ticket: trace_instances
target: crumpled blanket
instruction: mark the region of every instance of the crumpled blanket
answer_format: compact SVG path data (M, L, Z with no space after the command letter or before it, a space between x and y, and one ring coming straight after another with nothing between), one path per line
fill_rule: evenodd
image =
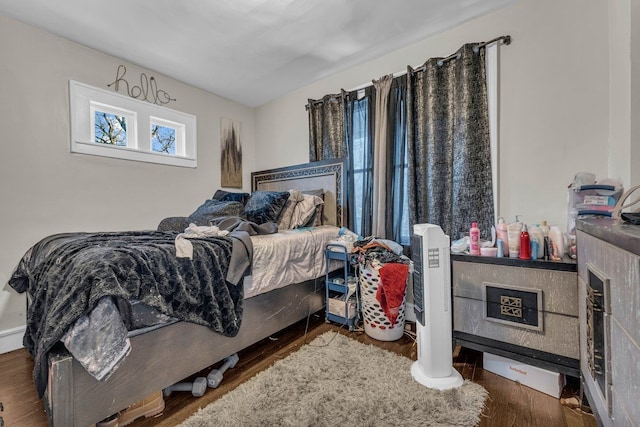
M259 224L249 221L237 216L225 216L211 220L211 225L230 232L229 236L233 239L233 250L227 275L227 280L233 283L238 283L248 270L251 264L250 262L253 258L253 244L249 236L258 235L274 234L278 232L278 226L274 223L267 223Z
M199 226L193 223L190 223L183 233L178 234L175 239L176 256L179 258L187 258L192 259L193 255L193 246L188 239L204 237L223 237L228 235L229 231L225 230L221 230L216 226Z
M380 278L380 283L377 289L376 298L385 314L391 322L391 326L395 325L401 307L405 296L406 285L409 269L409 265L400 263L385 263L378 271Z
M63 337L62 341L73 356L96 380L106 380L111 375L130 352L131 346L125 325L115 304L110 297L105 297L100 300L95 308L88 313L80 317Z
M67 233L50 236L37 243L25 253L9 281L9 285L20 293L28 292L31 303L28 308L26 330L23 342L34 359L34 378L38 395L42 398L48 379L47 354L77 319L91 311L103 297L128 300L138 300L169 316L206 326L226 336L236 336L240 327L243 309L243 286L235 286L226 281L233 243L230 238L214 237L193 239L193 260L175 257L175 232L146 231L115 233Z
M256 235L273 234L278 232L278 227L276 223L270 222L259 224L247 220L237 216L225 216L212 219L210 222L212 226L216 226L222 230L235 231L244 231L251 235Z
M127 355L130 348L128 331L143 327L147 329L158 321L162 324L177 321L138 301L127 301L118 300L117 304L107 297L101 299L96 308L76 321L64 336L62 340L69 351L87 371L98 380L107 379L121 363ZM277 232L277 226L265 224L260 225L243 220L238 217L221 217L220 222L224 230L216 226L199 226L192 224L182 229L185 231L176 237L176 256L193 259L193 245L187 239L199 237L216 236L226 236L232 239L233 247L226 278L227 282L237 285L249 270L253 253L253 244L248 234L269 234ZM144 312L146 317L142 319L131 318L135 314L137 315ZM131 308L134 304L138 307L135 311ZM170 229L161 231L179 231Z

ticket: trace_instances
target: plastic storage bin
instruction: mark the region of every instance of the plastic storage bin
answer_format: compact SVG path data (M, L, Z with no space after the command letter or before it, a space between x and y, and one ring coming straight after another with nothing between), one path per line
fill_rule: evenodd
M392 325L390 320L383 310L376 298L376 294L380 283L379 269L385 265L375 260L360 266L360 270L359 277L361 302L365 333L375 339L382 341L394 341L400 339L404 332L405 320L406 290L395 324Z

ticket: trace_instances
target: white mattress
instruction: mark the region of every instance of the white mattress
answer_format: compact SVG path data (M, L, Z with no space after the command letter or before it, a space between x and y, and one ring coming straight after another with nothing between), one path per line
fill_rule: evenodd
M325 244L338 237L339 227L325 225L317 227L289 230L285 230L276 234L251 236L253 244L253 253L252 274L244 278L244 298L247 299L260 294L295 283L302 282L323 276L326 272L326 265L324 255ZM330 270L334 270L341 267L341 262L331 261Z

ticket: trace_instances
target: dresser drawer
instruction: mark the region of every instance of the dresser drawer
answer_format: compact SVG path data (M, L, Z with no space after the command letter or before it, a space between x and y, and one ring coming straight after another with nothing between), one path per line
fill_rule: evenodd
M579 359L579 323L578 318L577 275L576 271L564 271L541 268L530 268L519 266L488 264L453 260L452 265L453 325L455 331L574 359Z

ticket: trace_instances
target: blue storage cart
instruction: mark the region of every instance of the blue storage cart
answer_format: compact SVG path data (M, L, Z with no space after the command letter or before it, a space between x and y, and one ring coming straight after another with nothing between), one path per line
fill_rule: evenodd
M358 324L360 317L361 307L359 285L351 261L352 253L343 245L330 243L326 245L325 249L326 275L325 283L326 297L326 322L333 322L343 326L347 326L350 330L354 330ZM343 270L330 273L329 266L332 260L337 260L343 262ZM349 291L350 285L352 290L351 295Z

